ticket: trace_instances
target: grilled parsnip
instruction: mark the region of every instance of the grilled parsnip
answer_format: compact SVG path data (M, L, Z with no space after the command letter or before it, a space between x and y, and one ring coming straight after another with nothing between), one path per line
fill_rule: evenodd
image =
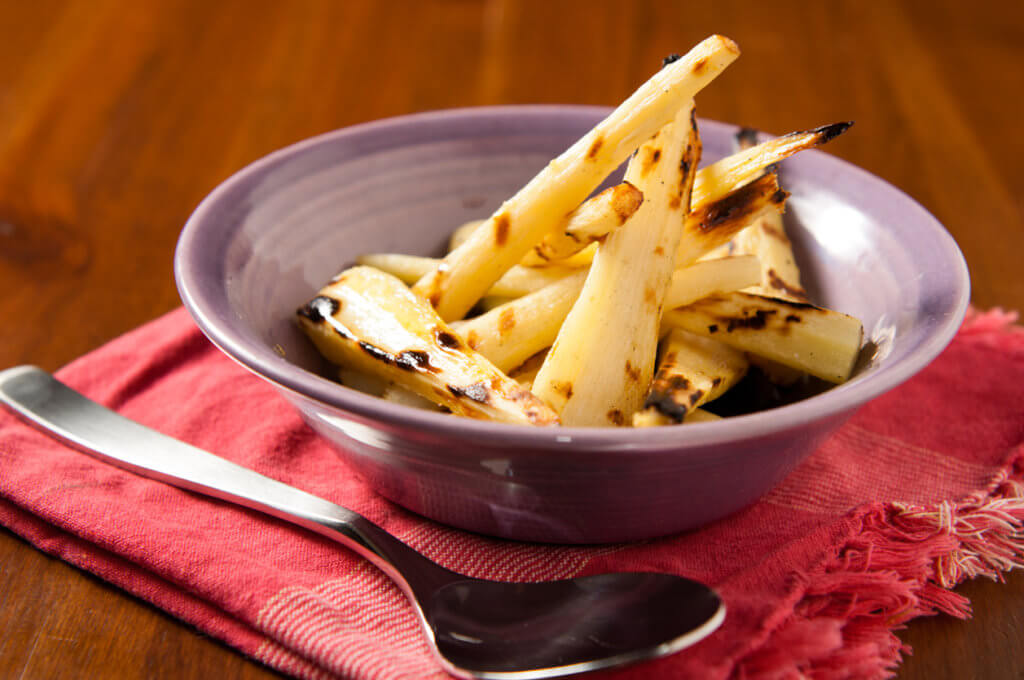
M510 301L469 320L452 322L451 326L466 342L469 346L479 352L501 370L508 371L518 366L531 356L548 347L553 343L563 322L582 290L587 274L587 270L578 270L576 273L537 291Z
M639 146L672 120L681 107L714 78L738 56L740 50L732 41L721 36L712 36L699 44L683 57L665 66L599 124L554 160L502 206L458 248L447 255L440 265L414 285L413 290L433 304L444 320L460 319L507 270L519 262L534 245L557 227L562 217L573 210Z
M717 200L691 210L684 223L675 258L677 267L693 263L703 255L727 242L762 215L783 210L788 194L780 189L774 175L766 175L736 189Z
M521 264L529 266L544 266L555 260L564 260L592 243L600 240L613 229L621 225L636 211L643 199L642 192L626 182L607 189L585 201L562 220L561 224L525 255ZM461 245L484 220L475 220L463 224L451 233L449 243L449 252Z
M799 302L809 302L808 297L800 282L800 274L781 214L776 212L762 215L732 239L730 254L739 255L755 255L762 265L761 283L747 292ZM757 131L750 128L743 128L735 135L736 146L742 151L756 146ZM776 168L769 168L769 172L777 172Z
M765 169L800 151L826 143L848 129L852 123L836 123L807 131L790 133L736 153L720 160L698 171L691 200L691 225L700 219L696 216L703 212L716 211L721 213L721 208L712 205L721 203L726 197L745 185L755 181L765 173ZM574 266L583 266L593 258L593 248L587 248L560 262ZM714 256L737 254L734 244L730 242L727 250L722 243L722 252Z
M747 287L747 282L757 279L760 271L760 266L756 257L750 256L720 258L716 260L696 262L678 269L674 272L664 301L664 308L669 309L690 304L711 294L732 292Z
M767 213L754 220L750 226L739 233L728 244L732 254L754 254L761 262L761 280L759 285L749 288L746 292L798 302L810 302L800 282L800 272L780 213ZM791 385L800 379L803 373L756 355L753 360L773 383L784 385ZM757 131L750 128L743 128L735 135L735 144L741 150L753 148L757 143ZM777 173L777 167L773 165L765 171Z
M827 143L847 130L852 126L852 122L840 122L805 131L792 132L730 155L700 170L696 179L692 197L692 205L696 208L711 200L749 182L762 175L765 169L800 151Z
M511 300L469 320L452 322L451 326L464 338L469 346L477 350L503 371L511 370L532 355L550 346L556 338L562 324L582 290L587 273L582 270L574 274L531 294ZM736 257L696 263L675 271L665 298L665 308L686 305L708 295L742 289L758 281L760 268L755 257Z
M749 365L744 353L719 342L675 328L662 341L661 356L656 373L644 402L644 408L633 415L633 427L645 427L680 423L699 406L715 399L729 389L745 375Z
M527 267L518 265L513 267L494 283L487 292L488 296L513 298L522 296L541 289L577 272L581 268L556 265L541 267ZM362 255L356 259L357 264L369 266L379 269L395 276L407 284L411 284L436 267L441 260L434 258L388 253Z
M556 338L562 324L582 290L587 271L579 271L573 275L533 293L507 302L469 320L452 322L451 327L464 338L469 346L477 350L503 371L511 370L532 355L550 346ZM699 262L675 271L665 298L665 308L687 305L707 295L738 290L757 282L761 271L756 259L750 256Z
M861 347L863 329L860 321L851 316L805 303L794 302L739 292L709 296L690 305L666 312L663 317L663 328L680 328L727 344L737 349L757 355L834 383L841 383L849 378Z
M569 215L564 225L551 232L524 256L522 264L529 266L540 266L569 257L590 244L601 240L614 229L622 225L637 211L643 200L643 193L627 181L605 190L587 201Z
M779 190L775 176L765 177L718 197L713 201L687 214L676 265L688 264L726 242L757 219L783 210L787 194ZM488 296L515 298L534 292L572 275L589 266L589 262L582 260L582 267L567 266L563 263L575 263L588 254L589 249L580 252L571 258L541 267L513 266L486 291ZM443 260L424 257L387 253L361 255L357 260L358 264L374 267L391 274L407 283L412 283L439 265Z
M413 293L397 278L369 267L359 266L344 271L296 313L298 322L323 355L332 362L382 377L460 415L511 423L538 425L557 424L558 418L548 406L463 343L441 319L427 302Z
M565 425L621 426L631 422L632 414L639 408L653 372L662 307L675 266L675 257L701 149L692 103L679 111L673 121L639 149L626 168L625 179L644 192L645 200L636 214L622 227L611 233L598 249L579 297L567 316L550 351L535 380L534 392L559 412Z

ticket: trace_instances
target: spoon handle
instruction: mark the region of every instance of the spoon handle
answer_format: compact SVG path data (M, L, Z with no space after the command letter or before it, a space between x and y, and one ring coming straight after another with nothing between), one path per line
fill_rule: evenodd
M250 508L303 527L342 543L373 563L406 589L411 585L415 588L423 579L432 580L448 572L415 551L357 513L267 477L132 421L102 406L63 384L46 372L34 366L20 366L0 371L0 400L26 420L77 449L103 461L136 474L194 492ZM402 573L397 572L396 562L401 565Z

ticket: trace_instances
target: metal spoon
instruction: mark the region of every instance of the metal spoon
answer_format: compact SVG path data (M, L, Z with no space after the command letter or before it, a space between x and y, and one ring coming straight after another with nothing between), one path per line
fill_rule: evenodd
M466 577L435 564L358 514L166 436L123 417L90 400L36 367L23 366L0 371L0 399L24 418L75 447L103 461L159 481L254 509L334 539L369 560L393 579L410 600L441 665L454 676L469 678L506 679L550 678L599 669L666 655L696 643L717 629L724 618L724 606L714 591L699 583L672 575L652 573L617 573L541 583L504 583Z

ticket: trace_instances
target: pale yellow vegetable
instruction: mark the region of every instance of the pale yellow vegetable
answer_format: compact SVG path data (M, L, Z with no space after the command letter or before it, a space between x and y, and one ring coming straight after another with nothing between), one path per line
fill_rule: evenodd
M446 256L440 265L414 285L413 290L433 304L444 320L460 319L506 271L519 262L529 249L557 227L562 217L578 207L595 188L641 144L672 120L681 106L712 80L739 55L738 47L730 40L721 36L712 36L699 44L683 57L661 69L605 119L546 167L515 195L507 201L480 227L472 231L467 241Z
M735 236L761 216L783 211L788 194L780 189L775 175L765 175L699 206L691 208L685 219L675 258L676 266L682 266L691 263L726 244ZM585 250L572 256L571 261L575 264L581 263L589 251Z
M801 284L800 273L781 213L769 212L755 219L750 226L735 236L730 243L730 255L755 255L761 263L761 281L759 285L750 288L747 292L799 302L809 302L808 298ZM736 134L736 144L741 151L756 146L756 131L744 127Z
M783 210L787 194L779 190L775 176L766 176L720 197L687 214L676 265L687 264L697 259L695 255L709 252L727 241L759 217ZM543 267L514 266L487 291L488 296L514 298L534 292L579 271L581 267L574 267L551 264ZM382 253L359 256L357 263L378 268L395 276L407 283L411 283L438 266L442 261L437 259L399 254ZM560 263L577 262L577 256L586 256L587 249L568 260L561 260ZM585 268L590 262L583 262Z
M524 256L522 264L530 266L542 266L555 261L562 260L578 252L590 244L603 239L612 230L623 225L639 208L643 200L643 193L630 183L624 182L606 190L586 201L568 217L564 225L551 232Z
M611 233L598 249L579 297L567 317L535 380L533 390L559 413L564 424L574 426L620 426L631 422L632 414L639 408L653 372L662 306L674 269L675 259L701 149L692 104L680 110L673 121L639 149L626 168L625 179L643 192L645 199L636 214L622 227Z
M515 298L536 291L579 271L580 268L555 265L540 267L527 267L518 265L513 267L487 291L488 296ZM358 264L374 267L395 276L404 282L411 284L436 267L441 260L434 258L388 253L362 255L356 259Z
M579 270L574 274L530 294L512 300L469 320L452 322L451 326L469 346L488 358L495 366L504 371L509 371L518 366L531 356L553 344L563 321L579 295L587 275L587 270Z
M682 266L695 262L703 255L727 242L761 215L782 212L788 194L780 189L775 175L766 175L736 189L717 200L692 209L685 220L675 256L676 266Z
M800 151L827 143L847 130L853 124L849 122L840 122L805 131L793 132L767 141L731 155L701 169L695 182L691 204L696 208L761 176L766 168Z
M811 305L739 292L709 296L690 305L666 312L663 318L664 328L679 328L720 341L740 350L763 357L834 383L841 383L849 378L860 350L863 337L862 322L851 316Z
M484 355L501 370L511 370L532 355L550 346L555 340L562 324L582 290L587 271L579 271L573 275L533 293L504 303L479 316L463 321L452 322L451 326L475 349ZM738 290L757 282L761 271L755 257L741 257L699 262L675 271L665 297L665 308L685 305L711 294Z
M750 282L758 280L760 273L760 264L755 256L739 256L696 262L678 269L674 272L664 302L664 309L670 309L689 304L708 295L735 291L748 287Z
M537 425L555 424L559 419L549 407L459 340L425 300L414 294L397 278L370 267L357 266L341 273L296 314L300 326L328 360L355 370L378 376L462 415L504 422Z
M644 408L633 415L633 427L645 427L681 423L696 408L721 396L744 376L749 366L745 354L722 343L675 328L662 341L661 356L656 373L644 402Z

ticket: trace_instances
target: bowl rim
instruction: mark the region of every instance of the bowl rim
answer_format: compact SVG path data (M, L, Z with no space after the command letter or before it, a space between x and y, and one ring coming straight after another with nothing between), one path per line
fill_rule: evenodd
M501 440L509 448L562 448L569 444L590 449L665 449L675 451L771 435L847 413L902 383L928 365L952 341L967 311L970 293L969 273L961 250L944 226L921 204L894 185L856 165L816 149L801 153L802 162L830 165L902 197L931 229L954 265L949 273L956 298L952 308L933 333L895 364L880 367L867 377L838 385L814 397L768 410L715 421L687 424L684 438L676 428L533 427L460 418L392 403L344 386L290 363L278 361L271 348L252 343L218 320L210 300L204 293L196 263L200 240L223 195L229 195L249 178L317 146L342 139L413 125L429 125L461 118L531 116L576 118L593 117L599 120L613 109L597 105L530 104L453 108L401 115L362 123L319 134L278 149L238 170L212 190L198 205L184 225L174 253L174 274L180 297L194 321L210 341L228 357L280 389L372 423L415 430L420 433L462 440L490 441ZM700 126L723 133L738 130L739 126L701 118Z

